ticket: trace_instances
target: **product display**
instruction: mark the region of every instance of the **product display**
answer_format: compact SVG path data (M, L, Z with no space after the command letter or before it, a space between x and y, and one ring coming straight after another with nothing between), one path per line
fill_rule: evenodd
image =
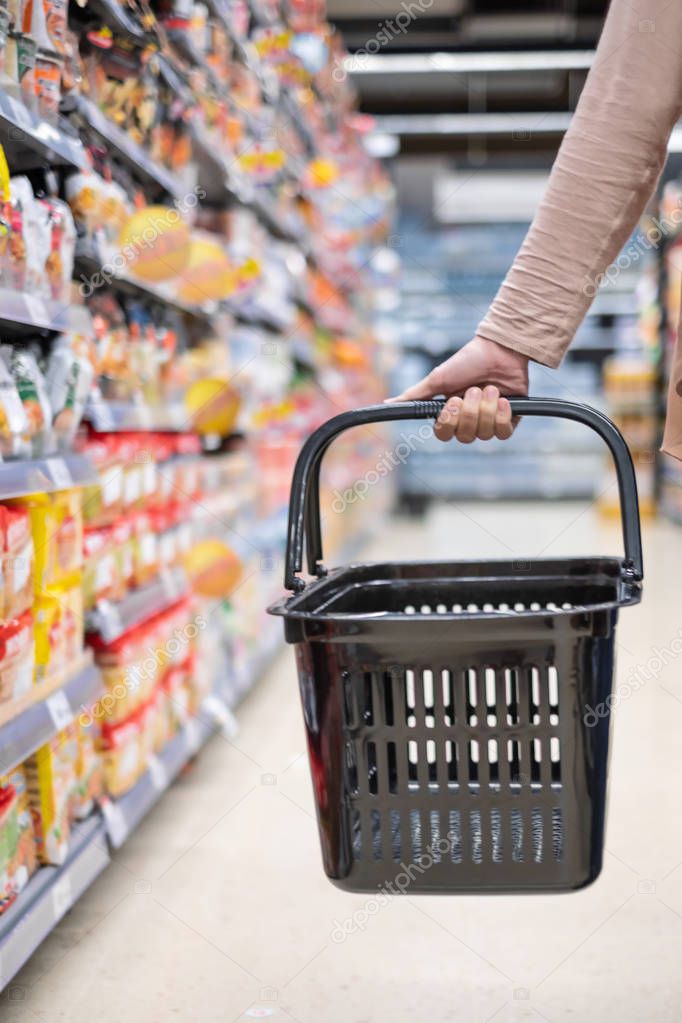
M380 343L370 328L363 267L390 227L393 185L363 144L367 123L356 115L350 86L330 76L339 45L319 6L298 5L289 14L270 4L268 28L245 4L83 3L65 0L29 0L0 11L1 85L12 121L34 137L18 161L16 128L0 135L0 472L8 480L0 504L0 727L21 735L21 753L0 778L0 912L18 905L35 871L65 871L92 817L103 820L108 842L116 847L259 675L279 641L264 610L280 587L273 567L283 556L288 485L294 458L305 436L337 408L382 398ZM373 466L371 449L356 438L340 446L323 486L327 502ZM338 548L370 519L364 504L330 524L330 545ZM16 466L24 466L20 488L10 484Z

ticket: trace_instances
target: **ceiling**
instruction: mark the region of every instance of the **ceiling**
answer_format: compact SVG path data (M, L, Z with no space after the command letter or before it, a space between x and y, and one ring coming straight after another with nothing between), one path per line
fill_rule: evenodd
M530 158L554 153L585 81L607 4L605 0L328 0L328 15L342 33L351 56L346 67L359 94L362 110L377 115L379 129L399 137L402 154L445 154L459 156L485 144L486 154L514 150L512 143L523 141L525 154Z

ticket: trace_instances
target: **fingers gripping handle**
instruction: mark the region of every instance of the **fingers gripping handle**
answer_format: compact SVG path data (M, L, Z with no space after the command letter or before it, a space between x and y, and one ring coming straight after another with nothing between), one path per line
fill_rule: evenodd
M437 419L446 403L441 400L393 403L367 407L338 415L317 429L306 441L297 460L292 481L289 515L284 585L289 590L300 591L306 585L298 574L302 569L304 536L306 541L310 573L316 573L322 561L319 501L319 472L322 458L334 438L351 427L398 420ZM597 432L610 449L616 466L620 498L625 556L623 571L631 580L642 580L643 565L636 480L631 457L625 441L616 426L603 414L589 407L556 399L518 397L509 399L513 416L546 416L567 419L582 423Z

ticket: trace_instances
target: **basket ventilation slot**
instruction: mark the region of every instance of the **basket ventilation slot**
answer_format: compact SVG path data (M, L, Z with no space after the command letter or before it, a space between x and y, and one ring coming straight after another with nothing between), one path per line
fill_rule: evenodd
M541 864L545 862L562 863L564 841L562 811L560 807L537 807L528 810L500 808L444 811L412 809L408 811L371 809L364 825L358 811L354 808L351 813L353 851L356 858L377 862L387 858L423 876L432 866L449 861L455 864L468 863L476 865L514 863Z

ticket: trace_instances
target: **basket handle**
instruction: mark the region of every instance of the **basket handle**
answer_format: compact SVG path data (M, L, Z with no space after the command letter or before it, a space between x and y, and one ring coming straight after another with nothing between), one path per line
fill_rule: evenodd
M306 441L298 457L292 480L285 562L284 588L294 591L303 590L305 583L298 574L302 568L304 534L306 539L309 572L319 576L326 574L323 566L319 498L319 474L323 456L334 438L349 428L367 424L401 420L437 419L445 404L445 400L431 400L382 404L345 412L324 423ZM623 575L632 581L639 581L644 577L636 480L630 452L618 428L602 413L590 407L557 399L522 397L511 397L510 402L512 414L522 416L547 416L571 420L582 423L597 432L610 449L616 466L621 507L625 557L623 563Z

